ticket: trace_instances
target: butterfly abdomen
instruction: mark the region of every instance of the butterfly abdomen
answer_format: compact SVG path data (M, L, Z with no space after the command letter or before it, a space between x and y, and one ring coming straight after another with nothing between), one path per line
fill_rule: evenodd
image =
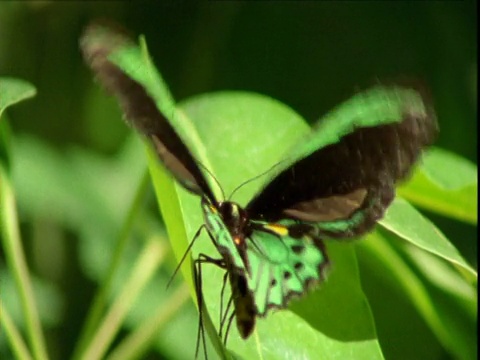
M247 287L247 281L245 277L235 271L229 271L229 278L231 287L234 306L234 311L238 330L242 338L245 339L249 337L255 326L255 321L257 313L257 309L254 302L254 299Z

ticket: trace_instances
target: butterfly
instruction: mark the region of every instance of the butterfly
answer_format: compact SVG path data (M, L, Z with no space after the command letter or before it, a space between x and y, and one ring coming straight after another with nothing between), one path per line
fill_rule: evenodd
M302 295L325 279L329 261L324 243L324 239L351 239L370 231L382 217L395 196L395 187L398 182L407 178L424 148L432 144L438 131L436 118L427 96L418 88L405 85L377 85L356 95L329 113L268 173L270 179L244 207L230 200L219 200L215 195L200 164L188 148L177 127L159 107L146 86L126 72L115 59L116 53L137 46L124 33L95 22L87 28L81 40L81 46L85 60L105 88L117 97L128 122L148 140L160 160L173 176L186 190L199 197L205 228L219 255L216 259L201 253L195 261L195 287L199 309L203 307L201 264L213 264L225 270L224 282L229 281L232 295L225 310L221 315L221 328L226 334L234 317L241 337L247 339L255 328L256 318L265 316L271 309L285 309L291 299Z

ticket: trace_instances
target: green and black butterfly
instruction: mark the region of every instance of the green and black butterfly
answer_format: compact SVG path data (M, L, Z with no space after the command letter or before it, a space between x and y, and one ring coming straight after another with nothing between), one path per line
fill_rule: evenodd
M230 323L235 317L240 335L245 339L252 333L257 316L265 316L269 310L285 308L291 298L304 294L308 288L323 281L329 263L323 239L346 239L356 237L372 229L395 197L395 183L406 178L424 148L432 143L437 132L435 115L422 91L412 87L396 85L383 86L379 85L357 95L330 113L270 172L271 179L256 196L243 207L234 202L216 199L198 162L188 149L175 126L159 108L147 88L124 71L113 59L116 51L136 45L121 32L93 23L82 37L81 45L85 59L105 87L117 97L129 123L148 139L163 164L183 187L201 198L201 206L207 231L221 257L212 258L202 254L195 262L197 299L202 309L201 264L211 263L224 268L232 290L232 296L222 317L222 327L226 325L226 335ZM327 125L336 122L334 132ZM232 315L227 314L233 302Z

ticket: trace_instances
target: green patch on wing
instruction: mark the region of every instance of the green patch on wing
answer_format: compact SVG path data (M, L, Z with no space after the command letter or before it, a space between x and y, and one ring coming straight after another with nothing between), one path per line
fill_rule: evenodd
M416 90L402 87L379 85L354 96L334 109L325 116L305 139L303 142L294 148L294 152L288 159L288 165L328 145L336 143L344 136L352 132L355 128L366 127L371 127L399 122L403 120L406 112L426 116L428 110L420 93Z

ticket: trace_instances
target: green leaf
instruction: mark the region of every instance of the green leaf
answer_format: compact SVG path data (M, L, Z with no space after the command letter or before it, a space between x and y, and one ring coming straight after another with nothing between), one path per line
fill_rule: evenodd
M369 297L372 301L374 313L380 324L378 329L381 344L385 344L389 352L385 352L387 356L393 352L399 358L411 358L412 350L401 346L427 346L431 348L435 346L424 331L418 332L418 326L422 326L413 315L405 313L409 323L405 323L395 312L402 311L401 304L405 299L413 306L421 320L428 326L439 342L454 358L470 359L475 352L476 341L473 335L476 324L476 289L462 278L447 261L422 250L410 243L400 241L396 235L384 230L378 229L358 245L359 257L363 266L371 269L377 277L383 278L384 285L373 290L369 288ZM413 328L416 337L406 344L404 338L408 339L411 334L405 334L408 328ZM415 356L426 352L423 348L419 352L415 351ZM392 292L396 300L394 304L390 298ZM456 283L452 285L452 278ZM431 349L428 353L433 354Z
M1 77L0 80L0 117L5 109L9 106L34 96L36 93L36 89L32 85L25 81L17 79L5 77Z
M461 268L464 272L472 281L476 281L477 273L463 258L458 251L432 223L424 217L410 204L401 198L397 197L393 204L391 205L384 218L380 223L387 229L394 233L401 238L406 240L417 246L450 262Z
M477 223L478 214L477 210L478 206L478 184L477 167L467 160L445 150L437 148L433 148L424 154L422 166L413 175L411 180L406 184L398 189L398 193L408 200L429 210L473 224Z
M384 219L380 222L387 231L378 231L368 236L368 240L362 243L360 248L370 251L368 262L376 261L382 264L382 273L391 274L390 287L397 288L397 292L407 297L442 345L456 358L469 359L475 351L470 333L475 326L477 301L476 293L477 273L463 258L457 250L433 224L402 198L398 196L387 212ZM408 257L409 261L405 260L402 252ZM397 248L401 252L396 252L391 247ZM407 242L398 242L399 238Z
M28 83L22 80L5 77L0 78L0 121L4 110L9 106L35 95L36 91L34 87ZM0 122L0 162L4 164L6 168L9 168L10 160L10 128L6 122Z

